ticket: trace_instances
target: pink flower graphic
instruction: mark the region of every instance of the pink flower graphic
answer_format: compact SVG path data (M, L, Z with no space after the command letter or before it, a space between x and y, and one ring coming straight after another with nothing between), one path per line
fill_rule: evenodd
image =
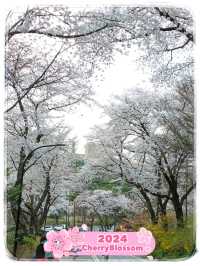
M58 232L52 231L48 232L46 238L47 236L47 241L44 245L44 250L47 252L52 252L53 256L58 259L61 258L63 257L61 256L69 256L69 251L70 251L72 247L72 243L70 237L69 239L69 235L68 231L64 230L62 230Z
M73 245L74 246L76 247L82 245L84 242L84 233L80 233L79 230L79 228L77 227L73 227L73 228L68 230L69 237Z
M151 232L146 229L142 227L137 234L137 239L139 244L144 244L148 246L150 244L151 244L153 237Z

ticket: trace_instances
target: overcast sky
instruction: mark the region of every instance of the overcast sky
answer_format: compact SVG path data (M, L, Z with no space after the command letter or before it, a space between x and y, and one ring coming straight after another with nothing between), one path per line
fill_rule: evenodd
M131 50L131 52L127 55L116 54L114 58L114 63L106 67L104 72L103 79L96 81L92 83L95 94L94 99L101 104L108 104L112 97L112 95L121 95L128 89L137 87L149 89L151 88L151 84L150 80L151 74L149 69L146 65L141 66L136 60L142 55L138 53L138 51ZM103 113L102 109L94 105L92 106L88 106L81 104L72 114L67 116L66 123L72 127L73 129L70 136L77 138L77 144L76 149L78 153L84 153L84 145L86 144L87 140L86 136L90 133L91 129L94 125L98 125L108 121Z

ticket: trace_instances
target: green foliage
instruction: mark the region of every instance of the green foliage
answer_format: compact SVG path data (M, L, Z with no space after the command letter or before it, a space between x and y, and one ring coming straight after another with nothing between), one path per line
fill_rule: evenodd
M11 168L7 167L6 166L5 172L7 177L9 177L11 174L12 173Z
M156 259L162 260L175 259L184 259L191 256L194 253L195 249L195 237L193 219L190 218L185 224L184 228L179 229L179 228L170 229L166 231L163 228L160 224L156 225L150 225L146 226L152 233L154 236L156 240L156 247L154 251L151 255Z
M14 242L14 237L15 233L14 229L7 231L7 236L6 234L7 239L6 243L7 245L7 249L11 252L13 248Z
M92 190L100 189L103 190L109 190L113 192L115 194L125 194L130 192L133 188L130 184L128 184L125 182L121 183L116 186L116 182L110 182L110 180L106 179L93 179L90 185L89 184L89 189Z
M29 235L20 234L18 238L18 257L22 257L28 259L26 258L31 258L35 250L37 245L39 244L39 240L41 236ZM9 228L7 231L7 239L6 243L7 245L7 249L12 255L14 244L15 228Z
M38 242L36 237L32 235L26 235L28 236L24 236L22 240L22 245L26 245L27 247L32 248L36 246Z
M133 186L125 182L122 184L121 191L122 193L126 193L130 192L133 188Z
M9 188L8 187L7 194L7 198L8 202L13 202L18 200L19 199L20 191L20 187L19 185L17 186L13 186Z
M81 169L81 166L82 168L85 163L85 161L81 159L77 159L73 161L71 166L75 169L77 170Z
M89 184L89 189L94 190L100 189L105 190L111 190L115 189L115 184L110 183L107 179L93 179L90 185Z
M68 196L69 201L72 201L72 203L79 194L78 192L70 192Z

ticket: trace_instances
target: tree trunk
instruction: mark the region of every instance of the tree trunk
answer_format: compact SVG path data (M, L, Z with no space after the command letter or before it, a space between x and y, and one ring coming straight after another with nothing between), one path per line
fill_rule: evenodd
M161 222L163 229L167 231L168 229L167 213L166 207L167 208L168 199L165 199L163 203L162 198L158 197L158 212L160 215Z
M68 212L66 208L65 217L65 227L68 228Z
M145 200L147 209L149 213L152 224L157 224L158 222L158 218L155 212L151 203L151 201L147 194L142 188L141 186L139 189L139 190L141 194Z
M174 207L177 223L177 227L182 228L184 227L184 221L183 212L182 205L180 201L178 193L176 189L176 188L177 187L173 188L172 193L172 203Z
M13 256L16 257L17 253L18 239L18 235L20 227L20 219L21 211L22 193L23 184L24 168L24 161L26 157L25 151L23 146L20 151L20 160L18 169L17 174L17 180L14 186L19 188L19 193L17 203L16 205L14 204L16 207L16 213L14 210L13 214L16 214L16 217L14 219L16 223L14 241Z
M57 214L55 217L55 223L58 224L59 224L59 216Z
M93 229L94 217L92 217L90 221L90 230L93 231Z
M73 226L75 226L76 222L76 218L75 205L75 200L73 203Z

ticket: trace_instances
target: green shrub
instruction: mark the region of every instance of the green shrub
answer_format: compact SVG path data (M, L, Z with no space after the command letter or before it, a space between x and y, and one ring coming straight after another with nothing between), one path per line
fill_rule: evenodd
M163 228L160 224L156 225L147 225L146 228L151 231L155 238L156 242L156 247L154 251L151 255L156 259L162 260L173 259L184 259L191 256L194 253L195 249L195 234L194 230L193 219L189 219L186 224L185 222L184 228L176 228L165 230Z
M30 248L31 248L35 247L38 243L38 242L35 236L29 235L28 236L24 236L22 240L22 243L20 244L25 245Z

